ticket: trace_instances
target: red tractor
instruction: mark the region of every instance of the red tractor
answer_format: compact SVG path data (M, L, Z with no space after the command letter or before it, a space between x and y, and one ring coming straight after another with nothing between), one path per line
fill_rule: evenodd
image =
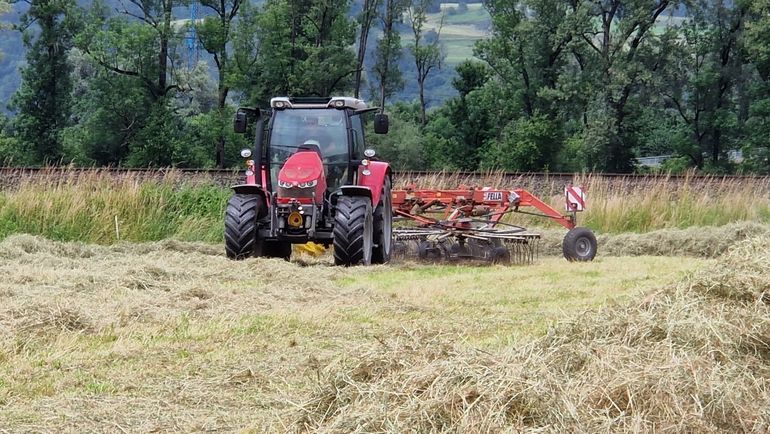
M251 123L255 125L254 148L240 151L247 165L245 183L233 187L234 193L228 203L225 216L225 243L227 256L233 260L254 256L290 258L293 244L315 243L334 246L334 264L345 266L388 262L391 256L392 236L391 170L388 163L376 160L375 152L365 146L364 116L378 108L368 108L362 100L348 97L301 98L278 97L272 99L269 121L261 110L240 108L235 115L234 128L237 133L246 133ZM382 113L374 116L374 133L385 135L388 131L388 117Z

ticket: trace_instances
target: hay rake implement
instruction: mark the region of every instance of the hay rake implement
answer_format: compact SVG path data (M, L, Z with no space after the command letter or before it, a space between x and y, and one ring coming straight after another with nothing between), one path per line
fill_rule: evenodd
M533 262L538 253L540 234L530 231L523 227L504 222L503 217L512 213L518 213L547 218L560 224L569 230L563 241L563 254L568 261L592 261L597 251L596 238L591 230L576 226L576 214L585 209L585 195L580 188L569 185L565 188L566 207L568 214L564 215L529 192L523 189L471 188L462 186L457 189L418 189L414 187L392 191L392 203L396 224L393 230L394 240L394 253L399 256L417 255L421 260L436 261L479 260L495 263L510 263L525 264Z

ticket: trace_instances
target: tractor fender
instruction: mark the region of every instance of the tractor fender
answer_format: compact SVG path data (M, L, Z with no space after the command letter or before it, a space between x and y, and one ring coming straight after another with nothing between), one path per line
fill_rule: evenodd
M369 187L361 186L343 186L339 188L340 192L340 195L345 196L364 196L371 199L373 195L373 191Z
M379 161L370 161L369 165L367 166L360 165L358 171L358 184L362 187L366 187L370 190L373 207L376 207L379 202L383 187L386 177L390 176L390 168L388 163ZM371 172L367 175L363 174L364 170Z
M241 184L230 187L237 194L253 194L260 195L264 200L265 205L269 203L267 196L264 190L260 185L254 184Z

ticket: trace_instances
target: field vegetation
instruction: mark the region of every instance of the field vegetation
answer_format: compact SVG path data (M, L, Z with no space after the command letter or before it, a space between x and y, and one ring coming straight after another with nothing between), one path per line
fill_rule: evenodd
M570 263L561 258L562 228L543 226L539 260L529 267L418 264L402 257L390 265L347 269L332 266L330 255L315 258L295 253L291 262L274 259L226 260L221 243L222 211L230 192L209 182L184 183L174 171L154 182L127 175L116 180L106 172L74 172L47 182L29 178L0 193L0 397L0 428L13 432L155 431L340 432L471 432L526 431L595 432L599 431L758 432L769 429L770 327L767 305L770 229L759 180L701 184L696 179L605 184L598 178L586 178L592 210L582 217L599 230L599 257L592 263ZM666 218L641 217L636 220L639 232L616 233L601 226L605 219L627 218L659 205ZM680 227L694 222L687 212L721 212L725 222L735 217L746 221L721 225ZM455 186L468 180L444 176L424 185ZM560 207L559 187L538 187ZM479 183L497 183L492 173Z
M352 374L357 381L377 377L400 363L405 370L416 361L409 347L419 344L436 356L446 350L486 354L514 348L547 333L558 318L608 303L615 304L682 276L687 270L712 263L709 259L689 258L675 261L662 257L606 257L589 264L570 264L557 257L544 257L532 267L474 267L401 263L362 269L333 268L329 258L297 257L291 264L280 260L251 259L237 262L226 260L219 245L173 241L106 246L57 242L27 235L9 237L0 244L0 376L0 426L11 431L185 431L210 430L297 431L326 429L318 399L335 401L327 390L337 373L348 375L349 366L363 364ZM374 352L403 352L405 358L373 359ZM332 431L356 431L349 425L328 428ZM344 395L334 406L343 406Z
M22 180L15 189L0 192L0 238L17 233L41 235L54 240L75 240L92 243L109 244L120 240L139 241L153 241L171 238L181 240L219 242L222 238L223 214L230 191L210 183L178 183L178 173L170 173L164 180L146 181L130 174L117 179L97 170L92 172L72 172L62 177L54 177L52 181L33 179Z
M218 243L222 238L222 217L230 190L207 182L184 182L179 173L169 172L163 180L143 180L131 174L118 178L97 171L72 172L62 177L54 177L52 181L30 178L23 180L14 188L0 191L0 238L17 233L40 235L55 240L69 240L93 243L108 244L121 240L142 242L169 239ZM578 216L580 224L590 227L600 234L640 233L664 229L727 225L732 222L753 222L761 224L770 222L770 204L767 179L739 178L715 178L705 181L697 178L671 179L652 177L640 180L608 180L591 176L576 179L575 184L584 186L588 195L588 210ZM518 187L499 173L493 172L481 178L469 178L447 175L397 178L397 188L405 188L410 185L429 186L437 188L455 188L459 185L488 185ZM524 187L541 196L558 210L564 210L563 185L554 183ZM518 215L511 217L511 222L545 229L558 227L538 218L525 218Z

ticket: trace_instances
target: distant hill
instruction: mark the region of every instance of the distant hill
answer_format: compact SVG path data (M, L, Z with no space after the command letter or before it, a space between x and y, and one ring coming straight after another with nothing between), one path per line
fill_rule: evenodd
M480 2L467 4L467 10L463 10L458 3L445 3L441 5L442 13L430 14L427 29L438 31L442 15L444 19L441 29L441 39L446 49L446 61L441 70L437 70L427 84L429 105L436 105L456 94L450 83L454 75L454 66L473 55L473 46L476 41L485 37L488 33L491 21L489 15ZM3 54L0 64L0 110L7 113L7 104L20 83L19 69L24 65L25 51L17 31L0 31L0 50ZM418 90L416 82L413 77L413 60L406 49L401 62L401 68L404 73L405 87L394 99L399 100L412 100L417 98ZM16 3L12 12L0 18L0 21L16 23L28 6L23 3ZM401 26L402 42L406 47L413 38L410 29L406 26ZM189 17L189 9L185 7L175 9L175 15L181 19ZM122 8L120 0L106 0L107 5L113 9ZM78 0L80 6L89 7L91 0ZM369 38L373 48L374 38ZM201 59L206 60L206 56L202 54Z

